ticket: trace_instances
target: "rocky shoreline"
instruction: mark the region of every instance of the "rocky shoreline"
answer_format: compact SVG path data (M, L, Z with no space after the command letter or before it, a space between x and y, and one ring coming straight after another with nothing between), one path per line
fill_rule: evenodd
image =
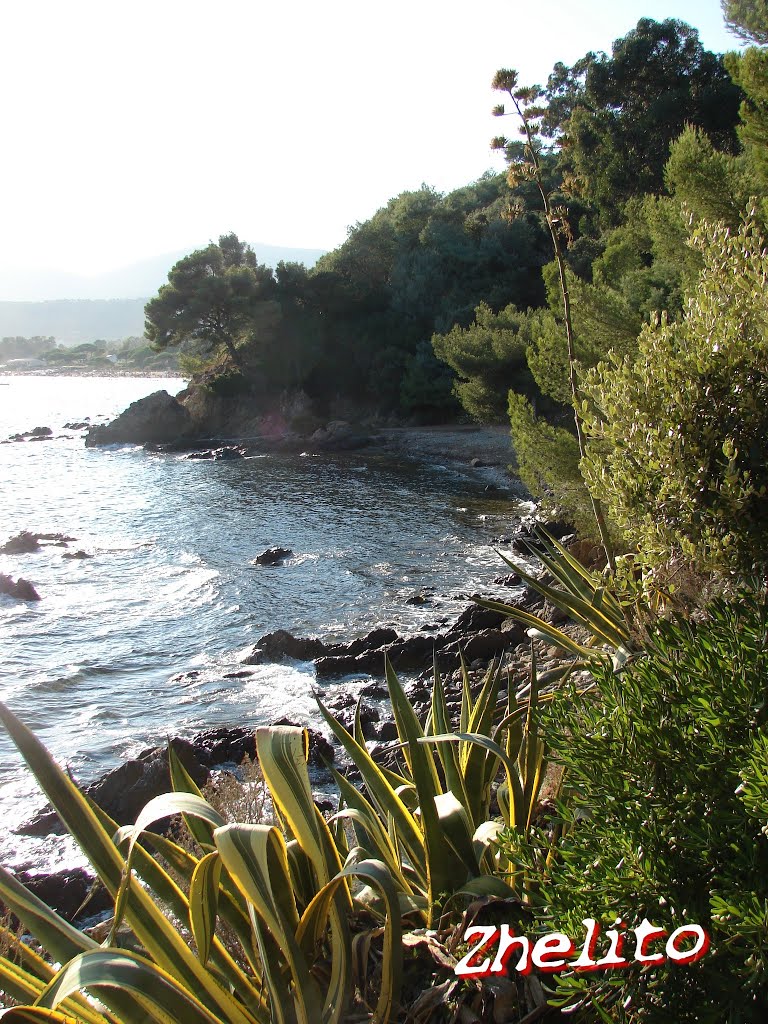
M429 711L433 662L443 675L449 708L457 712L461 699L460 655L470 667L474 686L492 660L501 659L515 690L527 684L530 641L512 619L471 604L452 622L442 620L406 637L389 628L379 628L346 643L330 643L277 630L260 637L232 677L248 677L253 667L286 661L313 662L317 681L340 680L340 685L325 690L324 703L345 726L352 728L357 704L348 684L361 682L361 727L375 757L387 761L397 734L383 678L387 658L404 681L411 703L422 720ZM189 410L165 392L157 392L132 406L107 426L90 427L85 444L139 443L154 453L215 460L244 458L255 452L354 452L367 449L396 457L454 467L485 483L486 489L521 494L507 466L511 456L507 428L464 426L370 428L336 420L301 436L284 427L270 431L263 421L253 436L240 433L201 437L192 428ZM120 825L134 821L146 801L170 788L167 748L152 746L84 787L86 793ZM255 756L255 733L235 724L185 737L180 735L169 740L193 779L201 786L221 771L235 771L244 756ZM64 916L73 918L91 886L90 876L82 868L52 873L37 872L29 862L13 869ZM326 765L335 760L344 771L344 757L321 732L310 730L311 769L320 799L332 789ZM538 595L513 574L493 581L510 588L511 602L544 615L548 612ZM41 837L62 832L57 815L45 807L15 831L19 835ZM11 540L33 551L48 536L28 534ZM543 671L558 664L563 652L541 650ZM428 605L430 594L420 592L408 600ZM103 909L90 901L87 914ZM271 724L296 724L283 719Z
M506 615L471 603L447 629L402 638L392 629L380 628L347 643L326 644L318 638L298 637L279 629L263 636L244 658L239 676L247 677L250 666L286 661L313 662L318 680L339 679L342 685L323 694L323 703L345 727L352 731L358 700L343 682L367 680L359 690L361 726L373 758L387 766L398 738L384 679L385 659L389 659L399 675L417 715L423 722L430 709L433 666L436 662L443 678L449 711L457 716L461 701L461 653L469 668L473 688L478 686L490 663L501 663L507 676L507 686L522 692L527 685L530 668L530 641L521 627ZM132 823L149 800L171 789L167 746L148 748L81 788L120 825ZM175 736L168 741L195 782L202 787L223 771L236 774L244 758L256 759L255 731L234 725L205 730L190 737ZM39 872L29 863L10 868L22 881L68 920L86 923L112 906L105 893L91 895L93 879L87 869L73 868L52 872ZM330 812L335 810L329 764L346 773L350 767L340 747L324 733L309 727L309 764L320 809ZM562 619L533 588L521 586L520 578L512 574L495 582L511 587L511 604L556 622ZM38 837L61 834L64 830L55 812L47 806L15 830L15 834ZM538 669L542 675L562 665L565 653L541 646ZM283 717L271 725L304 725Z

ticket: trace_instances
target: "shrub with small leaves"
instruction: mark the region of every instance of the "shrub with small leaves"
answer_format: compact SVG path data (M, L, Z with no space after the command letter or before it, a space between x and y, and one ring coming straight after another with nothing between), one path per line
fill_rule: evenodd
M704 567L741 571L764 570L768 564L768 546L765 541L768 518L768 462L765 449L768 419L768 256L753 220L747 220L736 233L722 224L697 226L690 243L703 254L704 264L695 293L689 299L682 320L672 324L662 315L643 328L636 355L601 363L586 374L581 387L588 400L583 403L582 412L589 445L581 466L590 491L607 505L611 517L651 560L666 561L670 554L681 553Z
M737 602L713 601L707 622L659 622L646 654L617 675L608 667L593 667L596 687L592 694L563 692L541 711L540 726L556 763L564 769L564 800L540 835L533 834L527 848L534 902L538 905L540 930L584 936L583 919L596 918L605 930L620 918L629 929L646 919L670 933L682 924L700 924L712 937L711 951L695 965L632 965L627 970L558 976L556 997L567 1005L595 1002L602 1012L601 1019L629 1024L763 1022L768 1001L768 743L768 603L763 595L742 594ZM501 846L511 857L521 858L521 839L510 835ZM541 851L549 852L553 827L561 835L555 856L542 867Z

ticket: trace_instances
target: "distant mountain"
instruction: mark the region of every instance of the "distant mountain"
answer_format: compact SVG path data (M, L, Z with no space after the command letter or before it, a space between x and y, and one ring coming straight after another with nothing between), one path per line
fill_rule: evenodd
M120 269L93 276L83 276L56 271L0 270L0 337L17 336L52 336L65 344L77 344L98 339L110 340L142 335L144 330L144 305L166 280L170 268L191 250L182 250L148 259ZM273 267L280 261L304 263L309 268L323 254L323 250L254 245L258 260Z
M96 300L56 300L41 302L0 302L0 337L20 337L52 336L59 342L70 345L97 340L116 340L128 337L144 335L144 298Z
M192 249L163 254L114 270L91 276L79 275L57 270L0 269L0 302L34 302L62 299L146 299L154 295L167 278L168 270ZM259 261L273 267L280 261L304 263L308 267L313 265L325 250L284 247L256 243L253 247ZM1 334L9 333L2 329Z

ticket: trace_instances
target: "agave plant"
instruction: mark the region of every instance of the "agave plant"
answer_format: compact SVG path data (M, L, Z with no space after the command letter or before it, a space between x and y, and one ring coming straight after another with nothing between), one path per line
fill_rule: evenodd
M187 1024L327 1024L341 1021L348 1007L354 979L349 917L359 880L378 892L383 923L382 984L373 1018L383 1022L397 1015L402 961L401 917L397 893L387 865L352 848L342 863L336 842L312 800L306 763L306 732L280 726L256 731L258 756L281 827L255 824L228 824L202 796L171 751L170 761L174 792L149 802L134 825L120 829L84 796L33 735L9 710L0 704L0 718L71 834L78 842L116 903L113 932L104 947L66 922L4 870L0 868L0 898L44 948L59 970L25 947L18 963L0 957L0 981L6 993L23 1005L0 1013L8 1022L46 1021L103 1024L183 1021ZM202 850L197 857L168 839L145 831L154 821L181 812ZM131 928L141 952L117 948L113 939L122 920ZM226 947L215 931L218 918L227 922L238 941L235 948ZM150 852L153 847L188 884L186 892Z
M541 527L534 528L535 541L522 540L530 555L542 564L554 581L553 586L532 575L500 553L500 557L528 585L590 634L587 644L579 643L566 633L532 613L502 602L478 600L478 605L503 613L524 625L532 639L545 640L576 656L580 667L611 656L616 667L624 664L632 652L632 627L625 608L615 593L607 586L602 576L587 569L566 549Z
M443 682L435 668L430 715L422 727L390 663L386 664L386 679L403 759L398 772L379 766L367 750L360 725L360 704L351 733L317 700L325 720L361 774L366 792L352 785L340 772L333 770L344 803L336 819L351 822L359 848L387 865L399 889L402 908L432 927L447 899L456 894L514 896L516 890L499 876L508 869L493 840L504 825L524 831L529 829L544 775L545 752L535 724L537 694L535 662L527 702L518 705L508 686L506 704L497 710L502 671L500 665L490 666L477 697L473 699L468 672L462 661L462 694L458 732L452 732ZM504 778L496 793L502 820L491 819L492 785L501 772Z

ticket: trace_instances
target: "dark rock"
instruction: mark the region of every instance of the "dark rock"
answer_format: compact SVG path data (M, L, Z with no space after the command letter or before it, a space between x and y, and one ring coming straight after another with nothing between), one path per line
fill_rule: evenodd
M88 553L83 550L79 550L74 552L65 552L62 554L62 558L69 559L89 559L93 557L93 555Z
M0 594L4 594L18 600L31 601L37 601L41 600L40 596L31 582L20 577L14 582L12 578L5 574L0 574Z
M242 670L223 674L223 678L230 679L249 678L253 673L248 670Z
M373 630L365 636L352 641L348 644L328 645L326 649L327 654L334 654L356 656L363 653L376 651L388 644L396 642L400 639L396 631L388 627L380 627Z
M337 677L351 675L384 675L386 655L397 672L419 671L432 662L434 650L445 642L443 637L416 635L403 640L395 635L396 639L378 648L358 651L354 644L336 647L328 647L326 655L315 660L316 675L320 678Z
M52 430L48 427L36 427L30 431L26 433L26 436L33 437L33 438L40 437L47 437L52 435Z
M523 629L510 630L490 629L472 636L463 646L464 659L471 662L479 659L486 662L509 649L518 646L524 639Z
M470 465L474 468L481 468L487 464L479 458L475 457L471 459Z
M239 765L246 755L252 759L256 758L255 730L238 727L219 727L202 732L194 737L192 744L197 760L202 764L209 767L232 763Z
M363 653L357 656L324 656L315 660L315 670L318 678L329 678L353 675L384 675L384 654L380 651Z
M155 797L171 790L167 748L157 748L145 750L136 758L126 761L91 784L82 790L119 825L133 824L144 806ZM198 748L187 740L176 738L170 741L182 763L197 785L201 786L207 781L209 773L204 761L200 758ZM17 829L18 834L39 836L51 833L59 834L64 830L55 813L47 807ZM161 830L162 825L154 825L155 830Z
M246 454L246 449L238 446L225 446L219 448L193 452L186 456L186 460L210 460L214 461L233 460L243 459Z
M77 430L82 430L90 428L90 422L86 420L79 422L71 422L64 424L64 429Z
M381 699L388 698L389 694L387 687L379 683L373 682L364 685L359 691L360 695L369 699Z
M26 530L8 540L0 549L0 553L7 554L18 554L35 552L40 550L39 536Z
M73 922L80 908L91 893L90 898L82 914L89 916L108 911L114 904L109 894L101 884L94 886L96 879L81 868L73 868L46 874L37 874L27 871L19 872L16 877L36 896L68 921Z
M106 425L91 427L84 441L87 447L119 443L129 443L142 444L149 442L164 442L173 441L190 431L192 422L188 411L174 398L163 389L133 403L115 419Z
M376 734L374 738L381 742L391 742L399 739L399 737L396 724L390 720L382 722L376 731Z
M279 661L286 657L299 661L309 661L323 656L326 650L325 645L317 639L299 638L284 630L277 630L260 638L249 656L244 659L244 664L252 665Z
M252 564L267 566L276 565L283 562L287 558L293 555L293 550L279 547L272 547L267 549L254 559Z
M405 605L422 606L431 603L431 598L423 593L419 593L409 596L405 601Z
M88 796L120 825L133 823L144 806L154 797L170 791L171 787L167 748L152 748L139 758L125 762L86 789ZM200 763L195 746L188 741L176 738L171 741L175 752L190 775L198 786L202 786L208 779L208 770Z
M516 573L510 573L510 574L497 577L493 581L494 584L508 587L516 587L522 585L522 578Z
M450 635L470 633L499 627L506 617L503 613L483 608L477 605L470 605L461 614L449 631Z

